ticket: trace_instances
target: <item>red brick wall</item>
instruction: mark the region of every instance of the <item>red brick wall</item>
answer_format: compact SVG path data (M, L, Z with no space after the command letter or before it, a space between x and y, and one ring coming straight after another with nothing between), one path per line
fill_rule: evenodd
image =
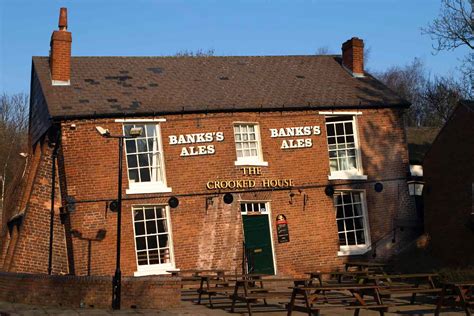
M315 268L336 268L348 257L337 257L338 243L333 200L325 195L324 188L328 183L345 183L349 181L328 181L329 167L324 116L315 111L297 112L241 113L223 113L166 117L166 121L161 126L168 186L174 190L169 194L126 195L125 190L128 186L128 176L124 167L122 234L122 273L132 276L136 269L136 263L131 206L143 204L166 204L170 195L191 194L181 197L179 208L170 209L175 259L177 268L214 268L240 269L242 253L242 224L238 200L271 200L271 221L277 273L296 275ZM113 275L115 264L116 213L106 212L106 202L116 198L117 174L117 140L103 138L94 130L97 125L110 129L112 134L122 134L122 124L112 119L99 119L62 122L62 145L59 169L61 173L61 195L64 204L67 196L73 196L77 202L70 216L70 229L79 230L84 238L93 238L99 229L105 229L108 233L103 241L92 243L91 275ZM415 216L404 178L409 167L401 109L363 110L357 119L363 169L369 181L381 181L384 185L383 193L375 193L372 183L342 185L337 189L352 188L366 190L370 229L372 241L382 239L377 250L378 255L387 256L399 250L402 245L389 243L394 218ZM262 175L251 178L291 178L295 187L312 186L302 189L309 199L303 208L303 195L297 193L290 205L289 190L280 190L234 195L234 203L228 206L222 202L222 194L214 197L214 203L206 210L206 196L192 194L208 192L210 196L218 193L205 190L207 181L221 179L243 179L242 171L234 163L236 157L232 122L259 122L262 141L264 159L270 165L262 168ZM181 148L187 145L169 145L168 135L222 131L226 139L222 142L214 142L216 153L212 155L189 157L180 157ZM313 144L312 148L280 150L282 138L271 138L269 129L273 128L321 125L321 136L312 135ZM68 249L72 256L76 275L87 274L88 242L72 237ZM277 244L275 217L280 213L285 214L289 223L290 243ZM30 268L28 264L19 261L18 266L24 266L24 271ZM66 255L60 246L58 255ZM44 237L37 237L44 243Z
M34 274L23 274L0 272L0 300L4 301L27 304L78 308L82 306L86 308L111 308L112 277L104 277L51 276ZM152 308L157 309L171 307L179 305L180 299L180 278L171 277L151 276L137 278L123 277L122 282L122 295L121 304L122 308Z
M446 264L457 265L474 265L474 233L469 226L469 217L473 210L472 206L473 200L472 184L474 183L474 146L473 142L474 136L473 124L474 112L461 104L440 132L426 156L424 160L424 166L425 192L424 196L425 210L425 229L431 238L431 245L434 255Z
M50 215L51 199L51 183L52 161L51 155L54 148L49 147L47 140L39 144L31 157L32 161L27 179L26 189L24 195L24 213L23 223L15 234L18 235L11 239L8 245L7 253L4 261L3 270L15 272L47 273L49 248ZM59 213L59 207L61 204L59 193L59 183L56 176L56 197L54 223L53 254L52 269L53 273L67 273L68 271L64 227L60 224Z

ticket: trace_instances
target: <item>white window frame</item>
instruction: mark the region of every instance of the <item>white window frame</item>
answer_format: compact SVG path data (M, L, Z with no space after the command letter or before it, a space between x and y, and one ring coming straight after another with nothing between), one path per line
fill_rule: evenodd
M133 237L134 241L134 249L137 269L138 270L134 272L134 276L159 275L163 275L170 273L166 271L170 271L177 270L175 265L174 254L173 241L171 221L170 214L170 210L169 206L161 204L140 204L138 205L132 205L131 211L132 219L132 223L134 235ZM135 222L134 213L134 208L142 208L145 207L150 207L163 208L165 209L167 225L168 229L169 247L170 262L163 264L141 265L138 264L138 260L136 240Z
M239 200L239 210L241 214L241 216L243 215L247 216L258 215L266 215L268 218L269 230L271 242L274 268L274 275L278 275L277 264L277 260L275 250L275 246L273 234L272 216L270 200ZM241 209L241 204L248 204L250 203L264 203L265 205L265 212L242 212ZM242 222L242 234L244 234L244 230L243 219Z
M126 157L127 175L129 184L129 188L126 190L126 194L134 194L157 193L167 193L172 192L172 188L167 186L166 173L165 163L164 159L163 144L161 134L161 125L160 123L166 121L163 119L153 119L149 120L145 119L131 119L129 120L116 120L123 123L122 125L123 133L125 133L125 125L137 124L150 125L154 125L156 133L157 145L159 154L161 174L162 181L138 182L131 181L128 168L128 156L126 144L126 140L124 140L124 148Z
M233 122L233 130L234 142L236 153L236 157L235 166L268 166L268 162L263 161L262 143L261 138L260 127L257 122L242 122ZM255 129L255 134L257 145L257 157L237 157L237 149L235 135L235 125L253 125Z
M365 244L361 245L347 245L339 246L338 256L361 255L371 250L371 245L370 230L366 199L366 194L365 190L336 190L333 199L333 205L335 213L337 235L337 239L339 243L339 230L337 226L337 209L335 201L335 196L338 192L347 193L352 192L360 194L361 202L363 217L364 230Z
M361 154L358 129L357 116L362 114L359 112L330 112L330 115L326 114L329 112L320 112L320 114L325 113L325 119L340 116L352 117L352 124L354 140L354 144L356 153L356 160L357 168L353 170L346 170L332 171L329 165L329 170L330 174L328 176L328 180L366 180L368 176L363 174ZM327 128L327 124L325 120L326 136L326 142L328 150L328 160L330 164L329 155L329 146Z

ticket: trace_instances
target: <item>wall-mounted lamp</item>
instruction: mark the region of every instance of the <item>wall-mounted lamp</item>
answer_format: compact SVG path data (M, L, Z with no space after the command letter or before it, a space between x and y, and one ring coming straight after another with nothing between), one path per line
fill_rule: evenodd
M326 195L331 197L333 196L335 191L333 186L331 185L327 185L325 188L325 193Z
M178 198L177 198L173 196L169 198L168 203L169 206L174 209L175 207L176 209L179 205L179 201Z
M234 199L232 194L230 193L226 193L225 195L224 193L223 200L225 204L228 204L232 204L232 203Z

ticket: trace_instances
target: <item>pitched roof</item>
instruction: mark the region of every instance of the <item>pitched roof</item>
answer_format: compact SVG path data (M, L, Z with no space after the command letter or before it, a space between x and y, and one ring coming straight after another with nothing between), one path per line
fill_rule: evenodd
M440 131L440 127L407 127L407 139L409 155L409 159L411 164L422 164L425 156L431 145Z
M355 78L344 69L338 56L263 56L217 57L71 57L71 86L51 86L48 57L33 57L33 66L39 78L48 107L50 115L57 118L72 117L135 115L141 114L236 110L271 110L313 108L355 108L409 106L408 102L400 98L396 94L370 75L363 78Z

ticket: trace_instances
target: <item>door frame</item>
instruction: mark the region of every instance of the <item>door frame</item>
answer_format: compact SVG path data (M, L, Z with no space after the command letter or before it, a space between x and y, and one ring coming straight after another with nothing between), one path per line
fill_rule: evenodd
M272 216L270 200L238 200L239 204L239 211L242 217L243 216L244 216L266 215L268 220L269 229L271 246L272 250L272 255L273 263L274 275L277 275L278 271L277 270L276 258L274 242L272 223L271 218L272 220ZM253 214L248 215L248 211L247 213L242 213L241 208L241 204L243 203L265 203L265 206L266 212L258 212L258 214L252 215ZM241 225L243 237L244 242L245 241L245 237L244 224L242 219L241 221Z

